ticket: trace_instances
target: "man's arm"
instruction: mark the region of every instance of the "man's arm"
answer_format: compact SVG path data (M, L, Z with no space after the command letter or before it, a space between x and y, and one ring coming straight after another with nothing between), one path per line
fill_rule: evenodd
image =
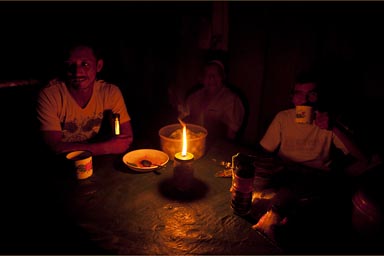
M82 142L62 142L62 131L43 131L42 133L44 142L49 146L51 150L57 154L63 153L76 150L87 150L91 152L94 156L98 155L113 154L121 154L127 151L132 143L133 139L133 134L131 124L130 122L125 122L120 125L121 133L119 136L114 136L109 139L104 141L88 143L88 142L80 143Z
M356 176L361 174L367 170L370 166L370 157L354 142L352 138L342 131L338 126L336 122L331 123L328 113L324 112L316 112L315 124L321 128L331 130L338 139L342 142L349 152L349 155L354 158L354 162L346 167L346 172L352 176Z
M361 174L367 170L370 166L370 157L363 152L351 138L343 132L336 126L333 126L332 131L340 140L345 146L348 150L350 154L354 159L355 160L352 164L348 165L345 169L348 174L353 176L357 176Z

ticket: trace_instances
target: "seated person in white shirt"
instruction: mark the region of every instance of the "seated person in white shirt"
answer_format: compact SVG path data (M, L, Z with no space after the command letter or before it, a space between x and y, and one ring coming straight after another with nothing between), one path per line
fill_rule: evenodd
M332 152L337 149L340 155L344 155L343 163L347 163L344 170L347 175L358 175L368 168L369 159L363 151L355 144L353 140L336 125L333 125L327 112L321 112L317 107L321 96L319 92L318 82L313 74L309 73L301 73L295 82L292 94L292 98L293 108L281 111L274 118L260 142L260 145L263 151L274 155L288 164L290 163L305 166L310 170L314 170L312 174L304 174L299 171L293 171L284 173L280 179L282 183L271 203L272 207L265 213L253 227L255 229L260 231L272 239L275 239L274 227L289 220L289 214L297 203L298 198L303 195L314 193L318 190L332 190L327 185L332 183L336 161L334 161ZM309 105L313 107L314 111L314 119L312 123L304 124L295 122L296 115L295 106L299 105ZM303 175L308 176L303 179Z
M126 152L129 148L133 139L133 134L129 115L120 89L115 85L96 78L97 74L101 71L104 63L96 48L87 42L77 42L69 47L67 55L65 59L65 66L64 77L58 78L49 82L49 84L40 91L37 104L37 117L39 121L43 140L50 150L56 154L60 154L66 152L76 150L89 150L93 155L114 154L120 154ZM120 118L120 134L117 136L100 136L102 124L106 118L112 118L106 113L119 114ZM107 124L113 123L107 120Z
M204 126L208 131L208 135L210 139L219 138L225 138L231 140L236 139L239 131L243 124L245 116L245 110L241 98L228 87L226 85L226 78L224 64L218 60L211 60L205 64L200 88L187 96L186 101L179 116L182 119L186 122Z

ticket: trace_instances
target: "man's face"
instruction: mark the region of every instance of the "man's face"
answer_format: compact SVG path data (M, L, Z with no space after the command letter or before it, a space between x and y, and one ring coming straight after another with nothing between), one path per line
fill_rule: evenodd
M294 88L292 101L295 106L300 105L304 105L310 103L316 103L318 99L318 95L316 89L316 84L311 82L309 83L304 83L300 84L300 83L295 84Z
M93 85L96 78L96 74L100 71L103 65L103 60L97 60L91 48L84 46L80 46L71 50L70 55L68 59L65 63L66 63L66 72L68 81L70 85L76 88L80 89L84 89L88 88Z

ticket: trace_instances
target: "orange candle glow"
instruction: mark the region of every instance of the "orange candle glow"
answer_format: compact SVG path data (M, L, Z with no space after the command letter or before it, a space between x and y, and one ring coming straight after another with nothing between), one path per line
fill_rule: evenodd
M190 154L187 150L188 146L188 143L186 131L186 124L179 119L180 124L181 122L182 128L182 151L175 154L175 158L179 160L185 160L183 161L193 160L194 156L191 152Z
M182 156L186 156L187 154L187 142L188 144L187 140L186 131L186 127L184 124L182 134L182 142L183 140L182 144L183 142L182 147Z

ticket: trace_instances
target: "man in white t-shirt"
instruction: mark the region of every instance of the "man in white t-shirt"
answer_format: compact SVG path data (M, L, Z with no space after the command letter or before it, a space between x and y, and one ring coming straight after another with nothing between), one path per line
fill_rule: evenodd
M37 104L37 117L39 121L43 140L54 153L59 154L70 151L77 150L89 150L93 155L114 154L118 154L126 152L131 145L133 138L133 134L129 115L120 89L115 85L96 79L96 74L102 70L104 62L102 58L97 54L98 52L93 46L87 43L76 43L70 47L65 63L64 78L51 80L49 84L40 91ZM100 139L100 135L102 124L113 125L112 120L104 120L110 118L114 115L118 114L120 118L120 134L115 137L112 133Z
M268 236L274 239L274 226L286 220L287 209L292 206L300 195L295 194L304 187L312 191L316 191L316 179L326 179L327 174L332 172L332 168L333 160L331 152L332 147L337 148L347 159L352 159L351 164L346 167L346 171L353 173L358 173L366 168L368 164L368 158L347 135L335 125L331 125L330 118L327 112L321 112L317 109L318 99L320 98L318 84L315 76L310 73L301 73L295 82L292 97L292 102L294 106L303 105L308 105L313 107L315 117L312 123L296 123L296 107L281 111L274 118L260 142L262 149L267 152L274 154L287 163L298 164L297 166L306 166L308 170L314 170L314 174L310 176L313 183L304 184L300 184L301 181L307 182L302 177L300 172L284 173L283 184L283 188L279 190L273 200L271 209L266 212L253 227L253 228L262 232ZM322 183L322 188L327 187L326 183Z
M223 63L218 60L211 60L204 65L200 86L198 89L187 95L185 104L179 110L179 117L186 122L193 123L205 127L208 131L208 140L213 141L217 138L223 138L231 140L235 140L239 136L239 132L242 127L246 117L244 104L240 96L227 86L225 70Z

